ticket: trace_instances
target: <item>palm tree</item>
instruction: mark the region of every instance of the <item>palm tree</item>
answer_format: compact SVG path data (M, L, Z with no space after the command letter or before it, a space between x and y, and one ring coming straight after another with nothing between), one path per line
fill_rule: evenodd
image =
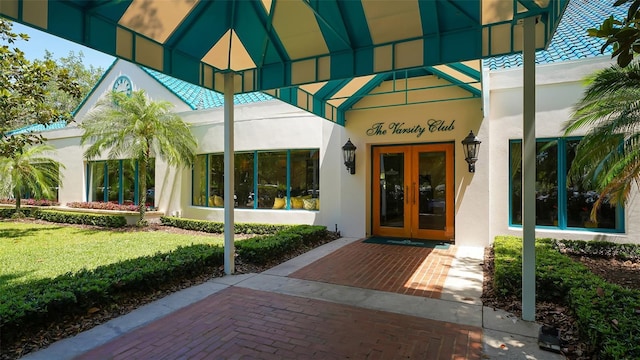
M52 146L45 144L36 144L16 150L11 156L5 157L0 157L0 182L8 185L7 187L14 197L16 202L16 207L15 216L19 217L23 216L21 210L21 200L26 190L31 192L35 198L47 198L55 196L53 189L59 182L59 169L65 166L47 155L55 150Z
M587 79L587 88L583 96L576 105L571 119L565 123L565 137L585 127L587 132L578 145L575 158L570 169L570 178L576 180L600 193L599 197L592 208L591 219L595 221L597 210L607 198L612 205L624 204L629 200L633 183L640 184L640 62L634 61L625 68L615 65L597 72Z
M84 131L81 140L82 145L92 142L85 152L85 157L90 160L100 156L103 151L108 151L108 159L132 159L137 160L139 168L138 174L139 190L139 226L147 225L144 217L146 210L147 191L146 187L147 169L151 158L155 157L164 159L171 166L191 166L194 162L197 143L187 124L176 114L171 112L173 105L167 101L151 101L142 89L134 92L129 96L120 92L111 92L97 102L95 106L86 116L80 126Z

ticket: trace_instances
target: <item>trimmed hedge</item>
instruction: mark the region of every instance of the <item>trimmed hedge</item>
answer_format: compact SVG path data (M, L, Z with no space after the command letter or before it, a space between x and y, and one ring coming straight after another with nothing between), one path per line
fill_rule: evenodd
M224 223L220 222L173 217L162 216L160 220L163 225L176 227L187 230L199 231L211 233L224 233ZM234 226L234 232L237 234L252 234L261 235L272 234L290 227L292 225L263 224L250 223L236 223Z
M0 218L7 219L12 217L15 213L15 208L4 207L0 207ZM33 217L33 215L40 209L31 207L24 207L26 208L21 208L21 212L27 217Z
M83 270L74 274L68 273L52 279L45 279L16 286L9 291L0 293L0 341L14 341L20 330L45 323L69 314L85 314L89 308L111 302L121 294L131 291L139 291L152 290L172 280L204 273L209 268L223 265L224 252L223 247L201 244L178 248L173 251L124 261L99 267L93 270Z
M122 215L97 214L76 212L69 212L49 210L41 210L36 212L33 216L39 219L59 223L93 225L97 226L115 228L127 226L127 219Z
M275 260L304 246L312 246L327 236L327 230L325 226L302 225L296 225L288 228L273 235L261 236L239 241L235 244L237 253L240 259L246 262L263 265Z
M26 208L21 208L21 212L26 216L51 222L72 224L93 225L102 227L117 228L127 226L127 219L122 215L98 214L75 212L70 212L51 210L44 210L34 207L28 207ZM15 212L15 208L0 208L0 218L11 218Z
M555 243L556 245L561 252L566 254L578 256L599 257L614 258L623 261L629 261L640 262L640 245L636 244L625 244L613 243L605 241L593 241L571 240L560 240Z
M218 246L206 245L194 245L186 247L180 247L173 251L124 261L99 267L93 270L83 270L76 273L68 273L52 279L44 279L16 286L9 291L0 293L0 342L13 342L23 333L29 329L47 324L68 314L85 314L88 309L111 303L121 295L133 291L151 291L170 281L202 274L210 267L222 266L224 261L224 249ZM281 226L286 229L274 235L263 236L237 241L235 245L238 255L243 261L262 264L278 259L290 252L319 243L329 235L325 226L298 225L300 226Z
M557 250L561 242L551 239L537 239L536 244L536 296L539 301L560 301L568 305L576 316L581 333L598 352L599 359L640 359L640 291L629 289L607 282L593 273L585 266L562 254ZM495 256L494 263L494 286L501 294L521 296L522 283L521 274L522 265L521 254L522 239L518 237L497 236L493 244Z

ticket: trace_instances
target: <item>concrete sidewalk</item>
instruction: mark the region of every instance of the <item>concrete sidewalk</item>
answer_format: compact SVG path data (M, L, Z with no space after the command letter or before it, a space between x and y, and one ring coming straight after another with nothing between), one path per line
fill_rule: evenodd
M43 350L28 355L23 359L187 358L294 358L391 358L403 355L414 358L421 354L426 358L511 359L564 359L560 355L541 350L537 346L538 325L520 320L507 313L483 307L480 298L482 294L482 265L484 248L457 247L439 298L423 297L301 279L289 276L319 259L330 256L337 250L362 239L342 238L322 246L262 273L226 276L180 291L76 336L55 343Z

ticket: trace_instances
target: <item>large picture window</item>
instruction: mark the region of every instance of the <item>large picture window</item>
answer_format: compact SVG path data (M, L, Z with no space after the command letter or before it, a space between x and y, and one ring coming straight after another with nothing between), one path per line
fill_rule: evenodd
M139 196L137 192L138 186L137 174L138 174L137 162L132 160L109 160L90 162L87 165L88 181L88 201L101 202L110 202L120 204L133 204L138 205L139 200ZM155 207L155 162L152 158L147 168L147 177L146 181L147 189L147 207Z
M234 203L236 208L255 209L296 209L319 210L319 149L306 150L260 151L234 154L234 189L235 187ZM224 154L204 154L197 156L193 169L193 205L209 207L224 207Z
M598 211L596 222L590 220L590 214L594 203L598 198L599 194L591 189L586 189L580 184L569 181L568 173L574 158L579 139L569 138L558 138L554 139L538 139L536 145L536 225L564 229L596 229L600 231L610 231L619 232L623 231L623 208L611 206L606 199ZM521 166L522 144L521 140L511 140L510 145L510 225L522 225L522 179Z

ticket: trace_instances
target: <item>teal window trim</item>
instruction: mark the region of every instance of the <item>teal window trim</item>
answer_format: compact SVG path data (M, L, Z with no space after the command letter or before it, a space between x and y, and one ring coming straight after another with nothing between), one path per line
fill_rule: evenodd
M567 204L567 179L566 174L567 170L566 147L566 142L571 141L580 140L582 137L561 137L557 138L536 138L536 143L543 142L557 141L558 183L558 226L536 225L536 229L544 229L566 231L564 230L604 233L624 233L625 226L624 209L621 205L616 206L616 225L615 229L576 227L571 227L567 226L567 215L568 211ZM515 224L513 221L513 189L512 176L513 168L512 158L511 145L517 143L522 143L522 139L509 139L509 155L508 159L509 163L509 193L508 200L509 202L508 227L521 228L522 224ZM559 185L564 183L564 187Z
M253 208L254 210L258 209L259 188L258 169L260 151L254 149L253 154L253 189L254 197ZM286 195L287 199L286 210L292 209L291 204L291 149L286 149L286 156L287 161L286 168L286 187L287 185ZM210 173L210 157L219 153L211 153L207 154L200 154L205 156L205 193L206 197L205 204L200 206L210 207L208 201L209 197ZM192 166L191 171L192 176L191 181L191 205L196 206L193 201L195 192L195 178L197 175L195 171L195 166ZM294 149L299 150L320 151L317 148L308 148L304 149ZM263 152L270 152L277 151L279 150L266 150ZM319 181L318 183L318 191L319 189Z
M566 141L557 140L557 172L558 180L557 184L558 190L558 203L557 205L558 227L562 229L567 228L568 220L568 208L566 187L567 181L567 152ZM564 186L560 186L560 184L564 184Z
M86 189L85 194L85 201L89 201L90 195L89 197L90 192L91 180L91 175L92 177L90 163L87 162L86 167L86 174L87 174L85 182L86 187L84 188Z
M102 202L109 202L109 168L108 164L109 160L101 160L99 161L87 162L86 166L85 195L86 201L102 201L99 199L92 199L91 196L92 177L93 177L92 169L94 165L102 163L103 165L103 183L104 189ZM118 204L124 204L124 162L126 160L119 159L117 165L119 170L118 177ZM139 192L140 187L139 180L139 163L136 159L134 167L134 204L139 206L139 199L140 201ZM192 190L193 188L193 179L192 181Z

